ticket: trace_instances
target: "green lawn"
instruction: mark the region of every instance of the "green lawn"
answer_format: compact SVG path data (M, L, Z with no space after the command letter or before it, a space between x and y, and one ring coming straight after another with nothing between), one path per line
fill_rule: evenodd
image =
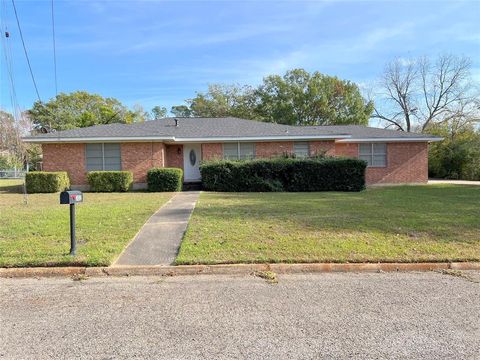
M150 215L171 198L172 193L146 193L138 192L105 194L97 193L86 193L84 203L77 205L77 256L74 258L68 255L69 247L69 205L59 205L59 194L33 194L28 196L28 205L24 204L22 194L17 192L22 189L17 180L0 180L0 267L71 265L108 265L118 256L125 246L135 235Z
M457 261L480 261L480 187L466 186L439 185L435 186L412 186L373 188L359 193L203 193L197 205L177 258L177 264L275 262L374 262Z

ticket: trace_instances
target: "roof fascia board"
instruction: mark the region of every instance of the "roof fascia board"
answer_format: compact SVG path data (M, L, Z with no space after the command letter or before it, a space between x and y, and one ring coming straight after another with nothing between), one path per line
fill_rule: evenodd
M37 137L25 137L21 139L25 142L38 143L66 143L64 142L73 143L101 142L131 142L154 141L174 141L175 137L158 137L150 136L148 137L83 137L67 138L57 137L47 138Z
M299 140L326 140L347 139L351 137L351 135L342 134L340 135L300 135L278 136L261 136L239 137L216 137L194 138L175 138L175 142L179 143L212 142L227 142L250 141L257 141L261 142L276 141Z
M352 135L340 134L338 135L301 135L279 136L267 136L245 137L204 137L192 138L158 137L153 136L141 137L82 137L70 138L54 137L50 138L34 137L25 137L21 139L26 142L37 143L67 143L104 142L131 142L154 141L163 141L177 143L221 142L256 141L277 141L300 140L325 140L348 139Z
M347 139L341 139L336 141L336 142L341 143L348 143L379 142L436 142L441 141L444 139L440 137L434 137L412 138L405 138L397 137L395 138L365 138L357 139L353 138Z

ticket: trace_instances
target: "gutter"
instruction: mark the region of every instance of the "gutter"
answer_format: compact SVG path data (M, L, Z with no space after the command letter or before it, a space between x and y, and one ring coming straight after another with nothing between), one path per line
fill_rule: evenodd
M393 138L395 137L390 137L386 138L366 138L356 139L354 138L337 140L336 142L341 143L362 143L369 142L367 143L378 142L438 142L443 140L445 138L439 137L421 137L415 138L399 137Z
M342 134L337 135L304 135L268 136L234 137L178 137L170 136L166 137L158 136L124 137L79 137L73 138L51 137L23 137L22 140L31 143L70 143L103 142L147 142L156 141L178 143L200 143L251 141L274 141L297 140L326 140L349 139L352 135Z
M338 135L301 135L269 136L223 137L185 137L163 136L143 136L121 137L79 137L73 138L51 137L47 138L37 137L23 137L22 140L29 143L66 143L125 142L149 142L184 143L204 143L227 142L250 141L256 141L260 142L296 140L304 141L309 140L334 140L338 143L393 142L435 142L442 141L443 137L397 137L375 138L362 138L358 139L346 134L340 134Z

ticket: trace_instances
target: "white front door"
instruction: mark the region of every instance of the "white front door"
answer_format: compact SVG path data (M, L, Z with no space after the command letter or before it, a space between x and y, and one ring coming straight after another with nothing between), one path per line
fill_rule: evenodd
M201 144L184 144L184 182L195 181L200 181L201 177L199 168L199 164L201 160Z

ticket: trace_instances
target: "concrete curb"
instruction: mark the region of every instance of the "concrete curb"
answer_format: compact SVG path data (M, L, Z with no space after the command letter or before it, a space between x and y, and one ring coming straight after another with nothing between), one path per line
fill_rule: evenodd
M255 272L270 271L280 274L340 272L384 272L407 271L462 270L480 270L480 262L455 262L453 263L344 263L313 263L291 264L238 264L216 265L192 265L170 266L126 266L104 267L54 267L32 268L0 268L0 278L69 277L83 275L87 277L122 276L172 276L206 274L229 275L247 275Z

